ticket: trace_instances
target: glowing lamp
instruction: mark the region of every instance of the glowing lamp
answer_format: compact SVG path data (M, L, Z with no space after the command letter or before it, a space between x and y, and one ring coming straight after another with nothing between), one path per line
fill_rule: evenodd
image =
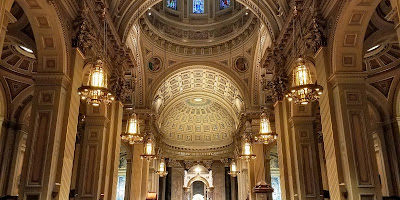
M242 152L240 156L239 157L240 159L244 159L247 162L251 160L251 159L255 159L256 157L257 156L253 154L252 145L249 141L245 141L242 148Z
M149 160L148 161L156 158L155 152L155 148L153 143L151 139L149 139L144 145L144 153L145 154L141 155L142 160L143 159Z
M103 62L101 60L97 60L95 65L92 66L89 72L89 77L88 81L87 86L83 86L78 89L78 93L81 97L82 100L86 100L87 103L92 105L93 106L98 106L102 103L110 104L114 99L114 98L110 90L108 90L107 85L107 75L104 70L103 66Z
M165 160L163 159L161 159L159 164L159 168L157 172L155 173L159 174L160 177L163 177L167 175L169 173L166 171L166 167Z
M235 177L240 173L237 168L237 167L236 163L233 159L230 165L230 171L228 173L230 176Z
M255 135L255 140L261 142L262 142L265 144L270 144L276 141L277 137L277 135L274 131L273 133L271 126L270 121L265 113L262 113L260 119L260 131L259 133Z
M126 129L125 133L121 134L121 139L124 141L129 143L130 144L138 143L143 141L143 137L140 133L139 125L137 116L135 113L131 115L127 122Z
M299 59L295 62L295 66L293 70L293 81L292 86L285 95L288 99L290 101L294 101L294 103L299 104L307 104L313 101L315 101L319 99L323 89L321 85L313 84L311 77L310 68L302 58L297 58Z

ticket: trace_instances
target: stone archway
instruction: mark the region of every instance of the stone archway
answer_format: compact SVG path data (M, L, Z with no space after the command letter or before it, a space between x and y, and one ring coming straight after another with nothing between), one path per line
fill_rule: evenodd
M344 1L340 6L340 10L338 16L334 22L334 31L330 46L332 46L331 52L332 56L331 57L332 61L330 73L332 74L336 72L362 72L363 44L365 33L369 22L377 6L382 0L372 0L367 2L353 1Z
M38 72L63 73L69 75L69 56L66 33L65 29L66 25L63 21L59 10L56 3L52 1L42 0L28 0L30 1L17 0L24 11L30 22L34 35L37 47L36 57L38 62Z

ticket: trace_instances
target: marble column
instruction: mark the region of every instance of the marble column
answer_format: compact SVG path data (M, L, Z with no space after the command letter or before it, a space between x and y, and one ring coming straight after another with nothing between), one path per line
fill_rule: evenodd
M287 101L277 101L274 105L275 123L276 131L278 135L277 142L279 168L280 178L281 195L282 199L286 199L287 200L292 199L294 193L293 188L295 181L291 181L290 179L293 175L292 167L290 149L290 142L291 142L289 134L288 136L289 128L288 119L289 107Z
M130 186L129 191L130 191L129 195L129 199L132 200L143 200L141 199L142 181L142 173L143 167L147 161L141 159L140 155L144 154L143 153L144 144L133 144L135 145L131 145L132 151L131 166L133 167L127 168L127 174L130 174L130 176L127 175L127 181L130 184L126 184ZM144 180L147 177L143 177Z
M26 143L27 132L29 131L29 127L25 125L20 124L16 132L15 140L12 153L10 166L9 167L8 184L6 192L6 194L13 196L18 196L18 188L23 162L23 158L25 153Z
M124 200L130 200L131 195L131 190L133 182L132 179L132 168L133 168L132 164L132 160L133 159L130 158L126 159L127 164L126 165L127 170L126 173L125 191L125 193Z
M96 200L105 198L102 188L103 184L103 177L106 176L104 169L108 167L103 164L107 157L105 155L107 147L107 137L110 120L108 117L108 112L110 112L109 106L103 104L97 107L87 105L87 109L85 121L85 132L82 141L82 161L80 164L80 172L78 194L78 199L83 200Z
M103 166L104 166L103 171L104 175L102 181L102 192L104 195L104 199L108 200L112 200L116 198L117 187L118 179L118 168L119 164L120 152L121 140L120 135L122 131L123 104L119 101L114 101L111 105L109 115L110 121L110 125L107 130L105 141L106 142L104 155Z
M266 175L268 174L269 169L266 168L269 166L269 162L267 165L265 154L266 155L270 153L265 149L265 145L262 143L254 143L253 146L253 153L257 156L256 159L250 161L248 164L249 174L248 172L250 183L250 194L251 192L250 199L253 200L267 200L267 194L256 194L253 192L253 188L259 183L268 183ZM269 178L269 185L270 183L270 176Z
M250 185L249 187L248 173L248 169L247 162L246 162L243 160L239 159L238 161L237 159L238 170L239 168L240 173L237 177L238 185L238 199L245 199L248 197L249 193L250 189L249 191Z
M75 143L80 100L77 90L82 84L82 66L84 66L83 57L79 50L72 48L70 57L71 61L70 72L68 75L60 73L45 71L46 68L39 67L40 71L34 75L34 80L35 84L32 105L31 119L29 129L21 179L19 199L40 199L44 200L51 199L68 199L70 190L72 168L73 164Z
M328 175L329 188L331 199L382 199L376 161L374 154L372 136L369 132L369 120L366 93L365 74L361 72L338 72L330 74L331 67L329 63L328 49L324 47L317 52L315 59L315 64L317 67L317 77L318 83L322 85L324 90L320 100L321 118Z
M312 109L311 105L297 105L292 102L291 116L290 120L291 130L290 134L293 141L292 149L293 155L295 175L296 176L292 177L296 179L297 185L294 190L297 195L296 199L306 200L315 200L319 199L323 196L321 174L319 163L319 158L317 146L317 135L314 134L313 127L313 123L315 119L312 115Z

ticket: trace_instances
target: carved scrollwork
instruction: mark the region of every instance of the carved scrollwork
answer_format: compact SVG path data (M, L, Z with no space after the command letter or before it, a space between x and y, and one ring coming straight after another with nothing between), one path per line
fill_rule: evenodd
M284 94L287 89L288 81L288 79L286 75L282 70L280 73L276 73L273 77L271 81L267 81L265 87L266 92L270 95L273 101L273 102L282 101L284 97Z
M324 25L323 20L322 20L320 15L314 15L312 19L311 26L308 32L309 33L304 36L305 45L306 43L307 48L311 50L315 53L317 52L320 47L326 45L327 41L326 40L326 35L324 29Z

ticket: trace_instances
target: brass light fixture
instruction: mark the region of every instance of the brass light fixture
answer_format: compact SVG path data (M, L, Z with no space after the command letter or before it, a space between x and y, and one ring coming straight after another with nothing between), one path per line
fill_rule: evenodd
M238 171L236 163L233 159L230 164L230 171L227 173L232 177L236 177L239 173L240 175L240 171Z
M273 132L271 127L269 118L267 117L266 113L262 113L260 119L260 131L259 133L255 135L255 140L258 141L262 142L265 144L270 144L276 141L277 137L277 133Z
M249 161L256 158L256 155L254 154L253 153L252 145L248 140L244 142L242 149L241 156L240 154L239 158L245 160L246 162L250 162Z
M97 60L95 65L92 66L89 73L89 79L87 84L89 84L87 86L83 86L78 89L78 93L81 97L81 99L86 100L87 103L92 105L93 106L98 106L102 103L110 104L114 99L114 98L111 92L107 87L107 76L105 72L103 67L103 63L101 60Z
M155 150L155 146L151 139L148 139L144 146L144 154L142 155L141 156L142 159L145 159L149 161L153 159L156 159Z
M322 86L312 83L310 69L303 58L299 57L295 63L293 71L293 80L292 87L287 91L285 96L287 97L289 101L292 101L297 104L307 104L310 102L315 101L319 99L323 89Z
M137 116L134 112L130 117L127 122L126 129L125 133L121 134L121 139L124 141L130 143L128 144L133 144L144 141L143 140L143 135L140 134L140 129Z
M160 160L158 171L156 173L161 177L165 177L168 173L166 170L166 166L165 161L162 157Z
M293 12L294 17L293 22L293 50L294 56L298 58L294 63L293 71L292 86L285 94L286 98L290 101L292 101L296 104L307 104L311 102L319 99L323 89L322 86L312 82L311 75L310 67L306 60L302 58L301 54L299 54L299 50L295 43L297 34L295 30L299 30L301 40L303 37L301 23L297 23L301 26L296 28L296 22L299 17L297 9L295 5Z

